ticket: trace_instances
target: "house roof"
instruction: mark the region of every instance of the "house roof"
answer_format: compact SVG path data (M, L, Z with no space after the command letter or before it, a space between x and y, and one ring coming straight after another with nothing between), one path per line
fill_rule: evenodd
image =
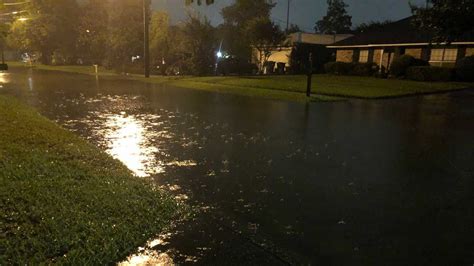
M296 33L290 34L289 38L291 43L295 44L296 43L310 44L321 45L330 45L340 41L342 41L353 36L352 34L320 34L310 33L298 32Z
M371 45L375 46L384 44L388 45L393 44L403 44L407 45L414 44L425 44L430 43L430 33L418 30L413 24L413 17L410 17L391 23L385 25L377 29L371 30L357 34L350 38L337 42L330 47L334 48L348 46L360 46ZM467 34L455 42L474 42L474 34Z

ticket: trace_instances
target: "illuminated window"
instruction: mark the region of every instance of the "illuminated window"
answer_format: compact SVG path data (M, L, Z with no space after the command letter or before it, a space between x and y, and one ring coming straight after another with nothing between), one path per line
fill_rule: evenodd
M457 58L458 53L458 49L454 49L452 48L450 49L432 49L431 52L431 56L430 61L435 62L455 62ZM443 56L444 53L444 58Z
M368 62L369 54L369 50L361 50L359 54L359 62L364 63Z
M444 61L456 61L457 57L458 50L456 49L446 49L444 57Z

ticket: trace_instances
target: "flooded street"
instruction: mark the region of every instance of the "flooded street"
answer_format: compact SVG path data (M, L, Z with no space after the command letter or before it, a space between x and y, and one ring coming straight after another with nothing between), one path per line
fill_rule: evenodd
M196 216L184 224L179 225L152 244L156 256L175 263L194 262L205 264L252 264L385 265L413 264L473 265L474 255L474 91L469 91L392 100L328 102L306 104L266 100L168 87L134 81L52 72L15 69L0 77L0 93L14 95L38 109L40 113L95 144L126 165L139 178L149 178L181 200L196 208Z

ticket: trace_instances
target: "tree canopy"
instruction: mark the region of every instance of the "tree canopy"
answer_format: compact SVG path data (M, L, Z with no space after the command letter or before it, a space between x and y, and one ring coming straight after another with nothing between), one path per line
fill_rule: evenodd
M277 5L271 1L265 0L236 0L235 3L222 9L221 13L224 19L224 24L228 24L238 26L243 26L249 21L253 19L262 17L266 18L270 18L271 10Z
M251 34L249 34L250 24L255 23L255 21L271 21L271 12L275 5L274 1L264 0L236 0L234 3L222 9L222 15L225 22L219 28L219 33L224 45L224 49L229 53L240 58L250 58L251 54L251 44L252 46Z
M271 51L277 47L283 44L286 39L286 34L280 29L279 25L277 25L269 19L264 17L260 17L250 20L248 23L245 30L248 38L251 44L258 52L258 58L256 58L259 63L259 70L263 72L263 68L271 55Z
M433 41L438 42L450 42L463 35L469 32L472 34L474 30L474 24L472 20L474 17L474 0L428 0L428 5L425 7L411 6L414 16L416 25L421 29L429 31L433 34Z
M46 63L50 63L52 56L55 51L60 51L66 57L70 57L74 52L77 33L77 27L75 27L78 16L78 3L74 0L32 0L24 6L29 20L16 20L12 25L11 31L12 33L9 39L10 44L24 51L39 51L42 55L42 62Z
M316 22L315 31L318 32L328 34L344 33L349 32L352 25L352 17L348 14L346 8L349 6L342 0L327 0L328 8L327 13L320 21Z
M361 33L373 30L377 30L381 29L388 24L392 23L392 21L388 20L384 20L386 21L371 21L367 23L363 23L354 28L354 32L359 33Z

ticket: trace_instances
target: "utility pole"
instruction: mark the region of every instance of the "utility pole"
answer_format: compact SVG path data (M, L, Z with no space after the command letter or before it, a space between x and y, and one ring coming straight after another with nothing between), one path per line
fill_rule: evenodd
M144 28L144 72L145 78L149 78L150 76L150 58L149 39L149 26L150 20L149 16L150 12L150 0L143 0L143 8Z
M290 1L292 0L287 0L288 5L287 6L287 20L286 31L288 34L290 23Z

